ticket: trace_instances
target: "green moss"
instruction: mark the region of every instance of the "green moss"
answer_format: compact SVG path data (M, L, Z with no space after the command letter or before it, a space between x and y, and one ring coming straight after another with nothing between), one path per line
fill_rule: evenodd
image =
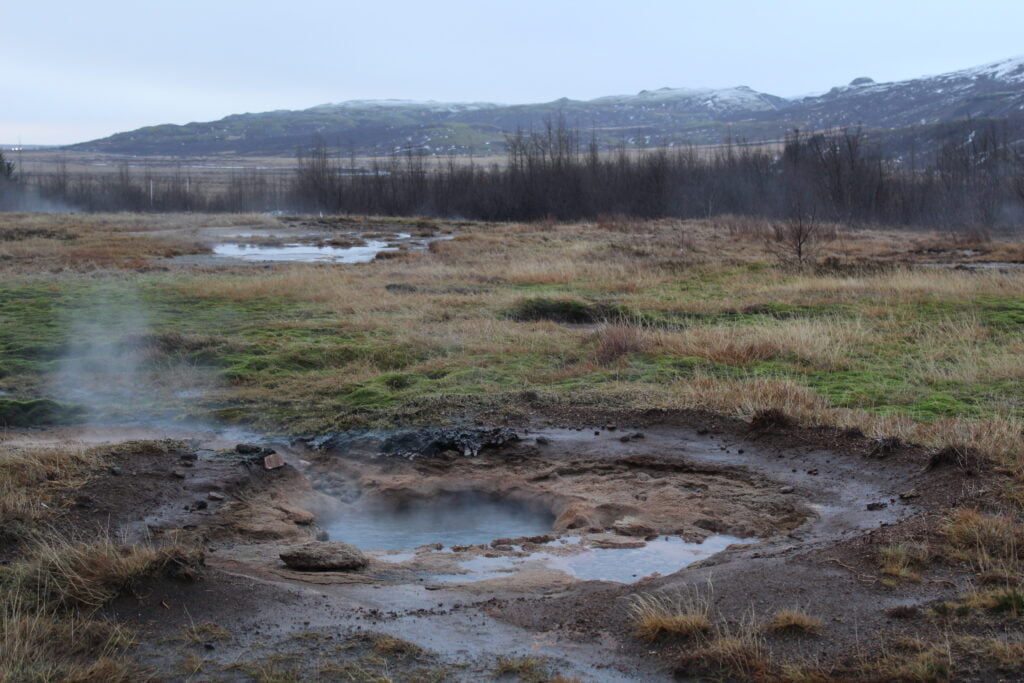
M594 323L606 319L610 307L588 304L575 299L565 298L557 299L542 297L520 299L513 307L505 311L505 316L515 321L533 321L546 320L563 323L578 324Z
M81 421L84 417L84 411L81 407L46 399L17 400L0 398L0 426L7 427L27 427L69 424Z

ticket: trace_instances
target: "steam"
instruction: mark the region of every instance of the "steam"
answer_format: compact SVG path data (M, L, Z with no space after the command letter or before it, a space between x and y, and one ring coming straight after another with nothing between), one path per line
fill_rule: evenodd
M38 188L23 183L7 181L0 178L0 211L34 212L41 213L75 213L79 210L64 202L41 197Z
M153 334L150 315L138 292L130 288L105 286L81 299L81 303L66 314L67 341L51 381L51 392L56 399L83 407L88 421L93 424L130 423L156 424L180 421L211 386L208 372L182 358L174 335Z

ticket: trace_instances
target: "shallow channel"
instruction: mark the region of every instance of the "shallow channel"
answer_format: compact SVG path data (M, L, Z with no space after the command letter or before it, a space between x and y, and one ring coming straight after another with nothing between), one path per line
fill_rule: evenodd
M372 261L379 253L398 249L383 241L368 240L365 245L346 247L294 243L282 245L267 245L232 243L217 244L213 248L214 255L249 261L327 262L332 263L363 263Z

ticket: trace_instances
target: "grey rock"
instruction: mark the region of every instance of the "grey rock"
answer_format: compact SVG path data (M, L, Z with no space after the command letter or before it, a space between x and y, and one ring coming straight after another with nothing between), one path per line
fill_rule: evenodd
M358 547L342 542L314 542L293 547L280 553L280 559L290 568L301 571L350 571L364 568L370 563L367 557Z

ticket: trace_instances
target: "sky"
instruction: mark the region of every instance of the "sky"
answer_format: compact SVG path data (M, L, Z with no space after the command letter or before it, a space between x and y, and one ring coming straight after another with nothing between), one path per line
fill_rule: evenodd
M663 87L727 87L742 85L785 97L823 91L862 75L887 82L955 70L1024 54L1024 2L1020 0L859 0L855 2L792 0L519 0L512 2L453 0L288 0L178 0L169 3L128 0L0 0L0 144L61 144L84 141L148 125L214 120L235 113L301 108L353 99L404 99L519 103L548 101L563 97L582 99Z

